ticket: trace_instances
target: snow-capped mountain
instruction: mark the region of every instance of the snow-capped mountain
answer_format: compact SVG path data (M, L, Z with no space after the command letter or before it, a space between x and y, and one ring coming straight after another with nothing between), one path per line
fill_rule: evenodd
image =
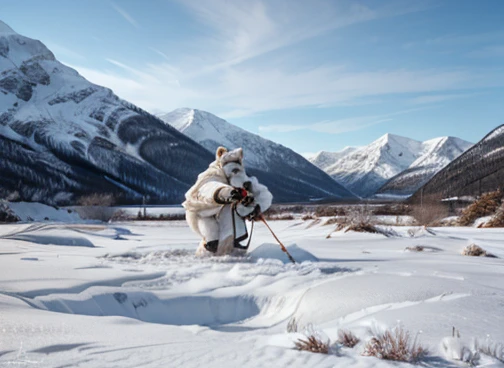
M326 172L349 189L363 197L367 197L373 194L390 179L398 175L406 170L430 167L428 175L437 172L455 157L460 154L472 144L455 138L444 137L422 142L391 134L386 134L368 145L357 149L329 164L324 162ZM415 188L405 189L410 194L414 192ZM416 186L416 181L412 184Z
M379 195L411 195L434 176L438 172L473 145L469 142L453 137L442 137L433 139L423 142L423 150L418 158L405 170L392 178L383 185L376 193Z
M313 157L309 158L309 161L316 166L323 170L325 170L330 166L340 159L349 154L353 152L358 148L355 147L345 147L343 150L336 152L321 151L314 155Z
M213 152L221 145L230 149L243 146L245 164L249 173L256 176L269 187L277 201L304 201L312 199L329 198L356 198L353 194L341 185L333 180L325 173L313 165L300 155L290 149L239 128L218 117L207 112L187 108L183 108L158 117Z
M423 186L412 195L411 200L414 202L419 202L421 197L425 198L438 199L447 197L468 196L476 196L486 192L503 189L504 177L504 125L501 125L491 132L480 141L451 162L436 174Z
M194 181L198 173L205 168L212 159L212 155L199 145L152 115L119 98L109 89L90 83L74 70L58 62L52 53L39 41L20 36L0 20L0 196L13 191L18 191L22 200L55 203L70 203L78 195L100 192L116 193L126 201L146 195L153 201L168 203L180 203L186 190Z

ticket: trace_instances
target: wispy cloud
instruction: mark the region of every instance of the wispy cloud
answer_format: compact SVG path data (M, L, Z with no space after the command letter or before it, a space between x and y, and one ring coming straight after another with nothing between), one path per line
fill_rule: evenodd
M468 53L467 56L475 58L487 58L504 57L504 45L500 44L498 45L492 45L486 46Z
M111 4L115 11L121 15L124 19L136 28L139 29L140 27L139 23L125 10L116 4L112 2Z
M296 125L287 124L264 126L260 126L259 129L262 132L274 132L283 133L303 130L307 130L321 133L332 134L339 134L348 132L361 130L372 126L393 120L393 117L410 113L419 110L418 108L394 112L378 116L364 116L348 118L331 121L324 121L310 124Z
M467 98L476 96L482 93L461 93L459 94L446 94L424 95L415 97L409 100L410 103L415 105L428 104L437 103L457 99Z
M163 58L163 62L132 65L125 61L109 58L110 68L103 70L77 69L92 81L111 87L120 96L146 109L167 111L182 106L194 106L214 112L226 118L235 118L273 110L307 107L351 106L373 103L389 96L409 102L413 94L443 94L450 97L419 97L413 104L427 104L453 97L457 91L504 85L503 70L460 68L424 68L408 69L386 68L379 70L355 66L337 65L334 60L329 64L301 62L304 49L285 51L289 46L336 29L368 21L421 10L417 5L401 1L393 2L394 6L382 7L380 2L371 2L369 7L350 1L328 1L316 0L312 2L279 0L274 2L257 0L215 1L179 0L180 4L188 9L200 28L200 36L191 38L191 48L184 47L184 52L167 55L155 47L147 47ZM320 122L315 128L321 131L340 131L337 125ZM359 125L373 123L366 120ZM109 81L109 86L101 81Z
M314 0L309 2L298 2L282 0L276 2L255 0L238 0L234 1L220 0L209 1L189 0L180 0L181 4L189 9L196 18L212 30L207 38L201 40L201 46L221 55L220 59L200 70L199 73L207 73L240 64L246 61L273 51L316 37L329 31L372 20L389 17L421 10L427 6L425 2L417 2L415 6L402 2L395 2L394 6L372 8L355 2Z

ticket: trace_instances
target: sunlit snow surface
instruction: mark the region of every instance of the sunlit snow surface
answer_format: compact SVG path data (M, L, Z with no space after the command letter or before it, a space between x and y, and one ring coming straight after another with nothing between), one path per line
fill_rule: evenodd
M452 326L460 330L463 340L470 342L473 337L504 342L504 260L504 229L434 228L429 231L407 227L394 227L395 236L335 232L327 239L334 227L300 220L270 222L271 226L299 262L291 265L262 224L257 224L249 255L197 258L193 255L199 241L183 222L148 222L100 224L45 223L2 225L0 229L0 367L321 367L348 366L371 367L407 366L361 356L363 345L328 355L313 354L292 350L293 342L302 334L286 333L287 322L294 317L301 331L310 324L335 342L339 328L351 329L365 341L370 338L369 328L380 329L401 324L430 348L432 356L424 364L431 367L457 367L443 358L438 346L444 337L451 336ZM463 257L460 250L471 242L502 258ZM420 253L404 250L421 244L427 250ZM498 363L483 358L480 365L499 367ZM51 244L40 239L53 239Z

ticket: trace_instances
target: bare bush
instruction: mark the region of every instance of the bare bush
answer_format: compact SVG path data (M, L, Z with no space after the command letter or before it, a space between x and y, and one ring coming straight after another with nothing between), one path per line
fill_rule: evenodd
M110 221L114 222L127 221L131 220L131 217L126 211L122 210L119 210L115 211L110 219Z
M351 207L347 210L346 218L348 223L357 227L359 226L372 225L375 223L373 213L371 209L368 205L359 205Z
M417 344L416 338L412 343L411 341L410 334L401 327L400 326L391 330L387 330L371 338L366 345L363 355L376 357L380 359L396 361L401 361L413 363L417 362L427 355L427 349Z
M479 246L475 244L471 244L466 247L462 250L462 255L466 256L485 257L497 258L496 256L490 253L489 253Z
M309 220L314 220L316 217L312 214L306 214L302 216L302 220L306 221Z
M344 207L338 206L321 205L316 208L315 212L315 216L320 217L328 217L341 216L345 216L346 214L346 210Z
M355 347L360 341L360 339L355 336L351 331L347 330L339 330L338 333L338 343L346 347L351 348Z
M401 216L410 215L412 207L408 205L403 203L396 203L394 204L388 204L380 206L376 206L373 210L373 214L376 216L386 215L387 216Z
M503 198L503 193L499 190L487 193L484 194L463 210L462 215L459 220L459 224L463 226L467 226L473 224L476 219L486 216L494 214L500 206Z
M417 223L418 225L427 226L431 226L440 223L440 220L448 216L448 210L447 206L440 202L429 198L428 197L422 205L417 205L413 206L411 210L411 214Z
M306 336L306 339L299 339L295 342L295 346L297 350L308 351L313 353L317 353L328 354L329 352L329 342L324 342L318 337L314 335Z
M112 219L116 211L113 207L97 206L80 206L73 209L77 212L81 219L88 220L95 220L103 222L107 222Z
M115 202L114 196L109 193L93 193L93 194L82 196L78 199L77 203L81 206L94 206L107 207L112 206Z

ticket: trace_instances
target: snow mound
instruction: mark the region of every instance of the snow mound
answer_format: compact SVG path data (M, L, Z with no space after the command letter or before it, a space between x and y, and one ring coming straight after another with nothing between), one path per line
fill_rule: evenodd
M248 254L253 260L264 259L273 259L278 260L285 264L291 263L290 261L285 253L283 252L278 244L265 243L261 245ZM289 253L290 253L297 263L307 262L318 262L319 260L311 253L299 247L295 243L286 247Z
M38 234L18 234L11 236L7 237L8 239L25 241L38 244L47 245L67 246L90 247L95 247L93 243L89 240L87 238L75 236L46 235Z
M64 222L81 222L81 219L77 213L63 208L58 209L41 203L19 202L10 202L9 205L10 209L23 221L42 221L46 220Z

